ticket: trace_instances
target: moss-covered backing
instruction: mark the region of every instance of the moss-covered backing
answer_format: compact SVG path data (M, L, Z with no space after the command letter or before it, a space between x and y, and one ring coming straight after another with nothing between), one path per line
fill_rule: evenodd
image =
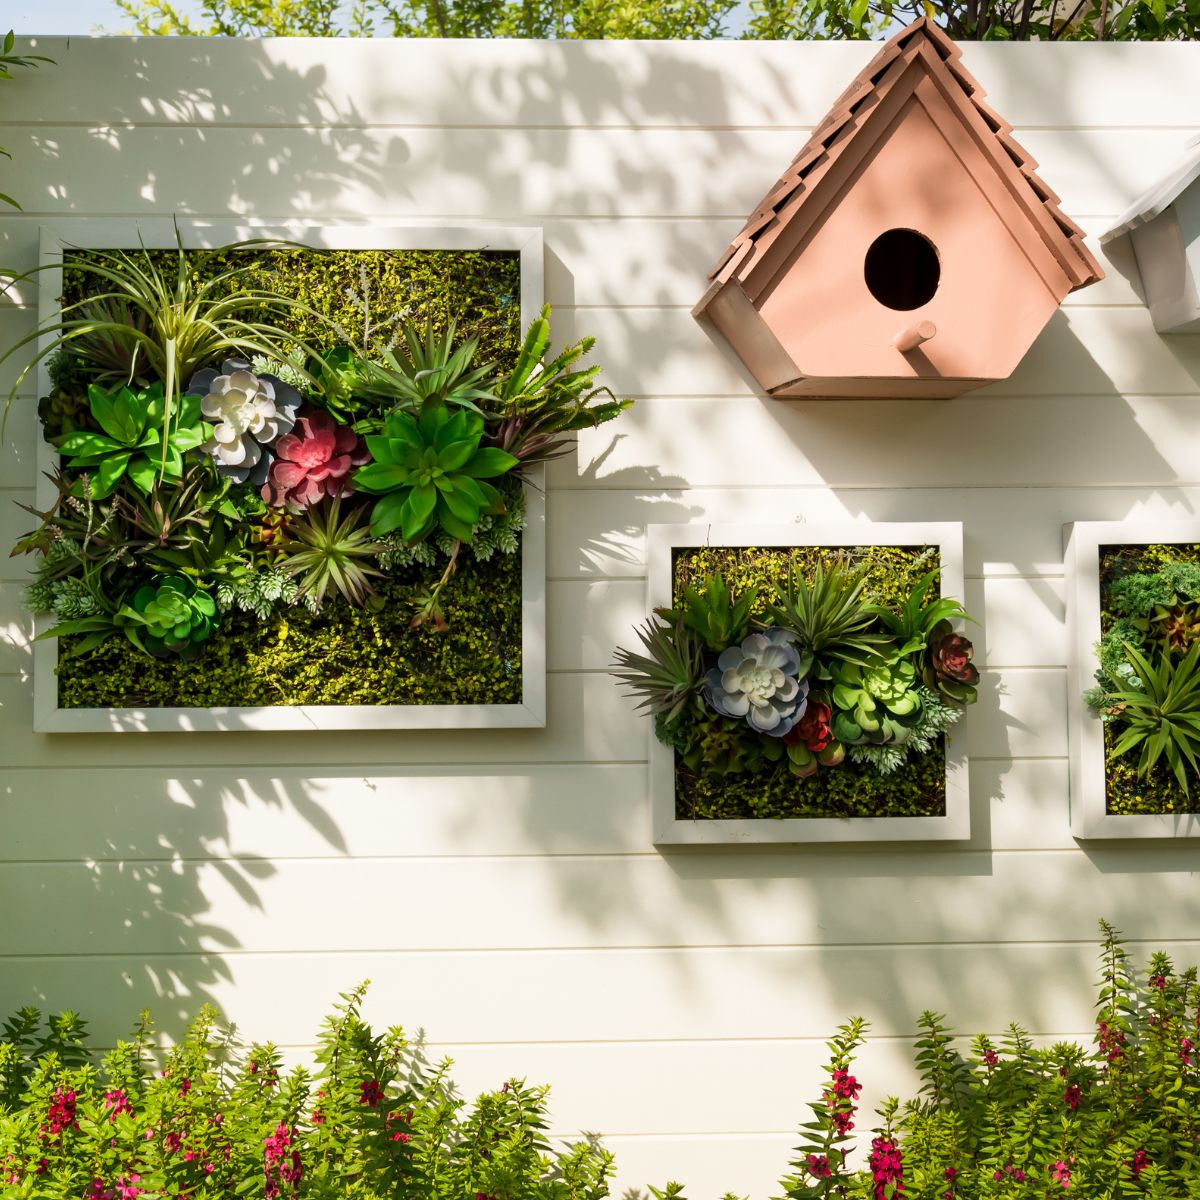
M476 336L481 342L474 363L510 364L519 350L522 333L520 310L520 255L514 251L320 250L298 248L248 251L190 251L187 255L199 278L212 278L233 267L251 264L252 269L219 286L214 295L250 287L267 288L301 302L340 325L354 342L362 343L364 316L347 289L362 297L365 272L372 324L384 325L383 340L390 338L392 327L385 320L400 311L422 328L430 318L439 333L454 319L461 337ZM343 340L330 327L294 309L278 322L284 330L318 350L329 349ZM73 303L100 289L94 277L70 270L70 262L90 258L87 250L67 252L64 276L64 302ZM151 258L173 277L177 263L175 251L150 251Z
M498 555L487 563L465 560L442 594L449 630L439 634L428 625L410 630L414 598L429 582L412 570L380 584L376 590L385 605L379 613L354 607L341 600L330 601L315 615L301 605L262 621L243 613L226 613L219 632L195 660L149 658L116 636L90 654L61 660L59 670L59 704L65 708L122 707L138 708L303 705L515 704L521 702L521 557ZM72 639L63 638L63 653L70 650Z
M1106 721L1103 726L1106 767L1106 812L1115 815L1190 813L1200 812L1200 780L1190 796L1183 792L1173 774L1161 761L1144 777L1137 772L1138 751L1117 756L1112 752L1120 734L1120 726ZM1200 544L1175 544L1115 545L1100 547L1100 568L1101 632L1106 634L1115 620L1108 606L1108 587L1114 580L1128 574L1156 572L1169 562L1200 563Z
M689 770L676 755L675 786L677 820L940 816L946 814L944 743L924 755L912 755L899 770L884 777L869 768L848 762L833 768L824 768L808 779L799 779L783 765L768 764L762 771L701 777ZM815 567L840 561L866 566L867 591L878 603L893 604L907 596L920 578L940 565L936 546L867 546L863 547L713 547L676 549L673 558L673 597L677 603L688 583L700 584L705 577L720 572L735 595L757 585L760 591L753 615L763 616L776 583L782 583L793 570L810 577Z
M317 616L300 606L265 621L241 612L225 614L220 629L196 660L151 659L116 637L89 655L66 659L73 639L63 638L58 701L63 708L298 705L500 704L521 702L521 555L498 555L486 564L465 555L442 597L449 631L409 630L415 596L429 587L443 567L404 571L375 588L385 607L376 613L331 600ZM377 352L393 335L392 316L400 312L421 327L429 319L440 333L454 319L460 338L479 338L475 364L513 362L521 343L520 254L506 251L326 250L291 248L188 252L188 261L200 279L211 279L233 266L251 265L213 293L262 287L299 301L340 325L350 341L365 341L363 298L368 298L372 324L381 329L369 348ZM288 333L320 352L346 340L328 325L293 308L278 323ZM67 252L63 302L72 303L105 289L100 280L69 265L91 256L89 250ZM170 279L177 267L175 250L148 252Z

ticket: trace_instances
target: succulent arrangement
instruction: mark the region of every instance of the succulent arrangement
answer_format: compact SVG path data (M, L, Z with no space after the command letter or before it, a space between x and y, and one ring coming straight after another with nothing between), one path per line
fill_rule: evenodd
M1095 649L1099 664L1095 687L1087 691L1084 698L1104 722L1109 785L1108 811L1195 811L1197 799L1193 792L1200 774L1200 547L1183 545L1105 547L1101 559L1102 637Z
M808 779L851 763L883 777L899 770L911 756L930 753L976 695L977 675L971 643L952 624L968 617L958 600L939 596L936 569L921 573L896 604L885 604L869 593L865 566L837 557L806 572L795 568L766 587L750 586L736 592L719 572L677 588L674 606L660 609L638 631L640 649L618 649L614 674L639 700L639 707L654 718L657 738L675 750L682 769L704 778L756 774Z
M398 311L382 327L370 321L369 279L345 291L363 316L361 333L274 286L254 265L272 247L256 241L209 251L91 251L71 257L59 315L0 357L28 355L17 382L47 355L52 391L38 404L45 438L59 451L55 498L13 552L37 556L27 607L56 619L44 636L64 638L64 656L89 655L113 637L154 658L197 658L219 640L232 615L261 621L297 605L310 614L334 603L372 610L386 604L394 580L424 579L407 601L410 626L445 629L444 603L459 563L517 553L524 468L564 450L566 434L616 417L629 403L594 383L599 367L571 368L592 343L587 338L547 362L550 309L545 307L504 364L476 362L481 340Z

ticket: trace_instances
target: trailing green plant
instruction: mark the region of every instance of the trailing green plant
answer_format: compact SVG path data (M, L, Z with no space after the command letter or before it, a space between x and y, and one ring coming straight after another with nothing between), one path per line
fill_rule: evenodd
M130 1038L104 1054L87 1048L84 1024L70 1012L43 1022L36 1009L23 1009L5 1024L0 1040L0 1151L6 1198L63 1197L216 1200L225 1196L254 1195L270 1200L459 1200L476 1196L536 1200L600 1200L607 1196L614 1158L590 1135L564 1145L548 1136L548 1090L513 1077L469 1104L455 1092L448 1059L430 1066L398 1025L376 1032L361 1015L365 984L344 994L318 1035L314 1064L285 1071L279 1051L270 1043L242 1045L206 1006L173 1049L157 1053L149 1014L143 1013Z
M13 68L28 69L37 67L43 63L54 63L53 59L38 54L15 54L15 34L13 30L9 30L4 37L0 53L0 81L13 81ZM18 210L22 207L14 198L7 194L0 192L0 202ZM11 159L10 151L0 147L0 155Z

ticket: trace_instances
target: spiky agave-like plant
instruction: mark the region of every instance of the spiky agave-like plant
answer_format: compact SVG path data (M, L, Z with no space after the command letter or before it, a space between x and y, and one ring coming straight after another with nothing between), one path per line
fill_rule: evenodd
M336 496L325 504L308 508L304 517L291 523L282 544L284 556L278 564L280 569L297 578L301 597L310 597L314 606L319 608L331 588L352 604L362 605L373 590L370 584L371 577L381 577L383 573L365 562L376 554L364 507L355 507L343 516L340 509L341 496Z
M692 698L698 694L704 680L702 646L698 637L680 621L672 625L656 617L635 628L645 654L617 647L612 673L632 694L641 698L637 708L662 719L663 724L670 724L679 718Z
M866 567L851 570L843 562L835 562L827 569L818 563L811 584L794 567L786 584L776 586L775 602L769 610L775 623L793 631L797 636L801 653L801 675L810 674L814 659L839 659L863 665L877 658L892 642L890 634L871 629L876 618L864 595Z

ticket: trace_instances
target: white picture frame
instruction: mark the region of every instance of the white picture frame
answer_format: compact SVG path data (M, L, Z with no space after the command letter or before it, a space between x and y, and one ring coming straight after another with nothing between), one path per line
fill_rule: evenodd
M34 727L37 732L52 733L397 729L427 730L544 727L546 721L545 516L545 472L536 467L525 474L526 525L522 538L522 700L515 704L237 706L206 708L60 708L56 673L58 646L53 638L33 642ZM234 219L153 219L66 220L41 226L38 290L39 321L52 324L60 305L63 251L77 249L174 249L177 233L185 248L213 248L251 238L287 239L317 248L377 250L507 250L520 254L520 316L522 333L536 317L544 300L543 231L538 227L494 225L353 225L304 221L262 222ZM41 436L38 424L37 503L44 511L57 494L46 474L57 462L56 452ZM38 396L51 390L45 358L37 371ZM34 627L39 634L54 622L38 616Z
M966 713L946 737L946 813L940 816L819 818L681 819L675 815L675 752L658 741L648 720L649 784L653 838L655 845L676 846L906 842L962 841L970 838ZM647 612L672 605L673 552L677 549L710 546L734 547L863 546L936 546L940 555L942 595L963 597L963 546L961 522L911 523L825 522L782 525L720 524L654 525L647 526Z
M1064 563L1066 579L1068 646L1068 729L1070 772L1070 814L1072 834L1078 839L1182 839L1200 837L1200 814L1115 814L1107 812L1107 791L1103 723L1083 700L1083 693L1095 685L1095 673L1099 665L1093 648L1101 637L1100 553L1103 546L1190 543L1200 544L1200 520L1131 520L1123 521L1081 521L1064 525Z

